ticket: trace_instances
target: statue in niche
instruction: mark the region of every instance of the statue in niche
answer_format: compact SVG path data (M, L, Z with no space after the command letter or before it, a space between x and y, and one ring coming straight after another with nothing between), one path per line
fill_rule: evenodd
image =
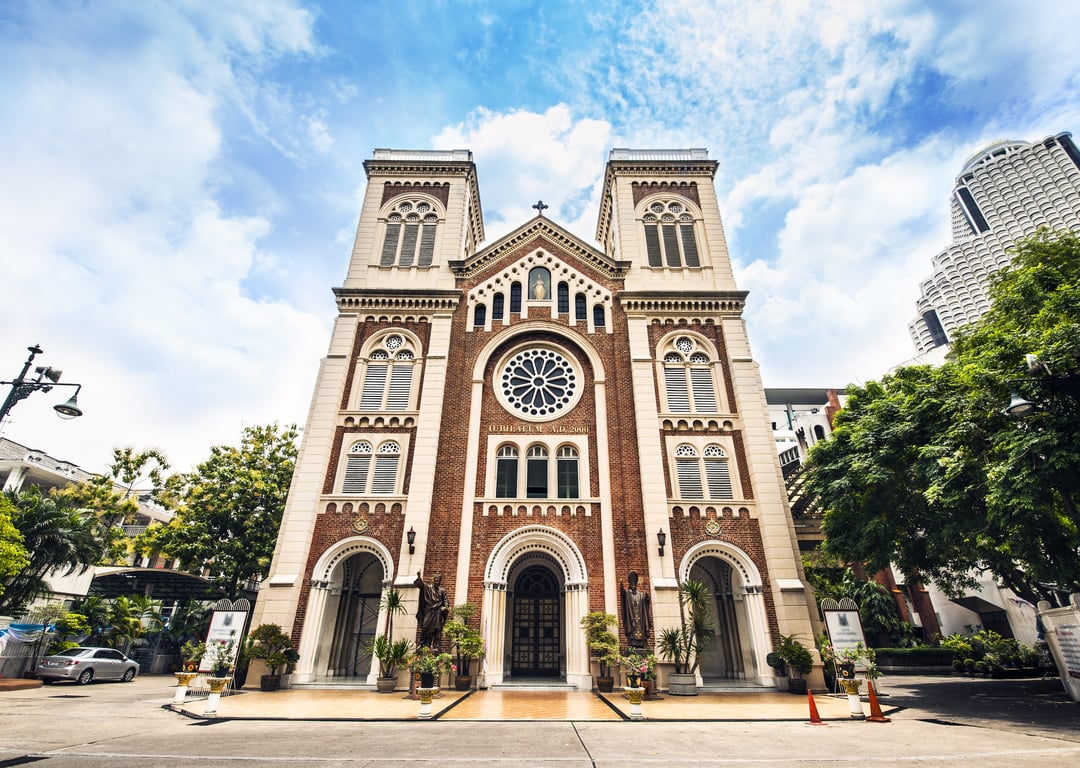
M620 591L623 616L623 624L628 644L631 648L642 649L647 647L649 634L651 629L650 600L649 593L637 589L639 575L632 570L628 575L629 587L624 587L620 581Z
M531 298L535 300L545 300L547 288L542 275L538 274L532 286L532 293Z

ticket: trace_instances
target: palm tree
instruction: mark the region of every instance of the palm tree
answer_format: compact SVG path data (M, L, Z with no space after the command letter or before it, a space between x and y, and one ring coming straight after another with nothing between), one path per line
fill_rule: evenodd
M384 635L388 640L392 638L393 630L392 631L394 614L405 614L407 612L402 595L396 588L392 587L384 594L380 604L380 609L386 612L387 616L387 625Z
M141 609L131 598L122 595L115 598L110 605L108 621L111 630L113 646L125 651L130 647L131 642L143 634L143 627L141 617Z
M0 598L0 614L13 613L23 608L34 599L50 592L45 577L54 570L66 575L84 571L101 560L105 552L105 543L98 537L97 522L94 516L57 500L54 496L43 494L36 486L20 493L8 492L8 498L16 509L11 521L22 535L30 560L30 565L20 573L5 579L3 594Z

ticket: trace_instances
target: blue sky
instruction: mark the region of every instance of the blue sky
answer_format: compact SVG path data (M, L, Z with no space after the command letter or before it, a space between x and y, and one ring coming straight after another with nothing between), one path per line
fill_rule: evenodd
M27 0L0 4L0 380L15 377L31 343L46 349L39 363L65 368L65 380L82 383L83 418L61 423L50 410L57 393L35 394L15 408L1 434L94 470L103 469L115 445L160 446L181 470L206 457L213 444L236 443L245 424L303 422L335 310L330 288L343 280L365 181L362 164L375 148L470 148L475 155L489 241L529 219L537 198L552 206L545 214L591 243L604 164L610 147L705 147L719 164L716 179L738 286L750 292L746 320L766 386L835 386L876 378L914 353L905 328L932 258L949 243L948 195L965 158L998 138L1030 140L1080 128L1080 52L1070 31L1080 27L1080 7L1068 3L848 1L459 2L143 1L56 2Z

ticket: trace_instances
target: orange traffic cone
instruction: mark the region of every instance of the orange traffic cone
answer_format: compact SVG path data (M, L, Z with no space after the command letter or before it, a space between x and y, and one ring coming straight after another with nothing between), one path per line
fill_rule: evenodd
M873 722L891 722L890 718L884 717L882 710L878 702L872 680L867 678L870 707L870 716L866 718L866 721Z
M807 688L810 717L809 724L814 725L824 725L824 724L819 715L811 690Z

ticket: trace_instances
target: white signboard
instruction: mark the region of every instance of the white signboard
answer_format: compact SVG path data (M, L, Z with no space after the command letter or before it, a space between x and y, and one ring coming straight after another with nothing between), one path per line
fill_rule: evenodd
M209 673L213 664L220 654L219 648L228 651L230 666L235 668L236 662L238 656L247 614L245 611L220 611L216 610L213 614L207 636L206 643L207 651L200 662L199 673ZM230 640L233 644L229 647Z
M1071 679L1080 679L1080 625L1062 625L1054 628L1061 658L1065 663L1065 668L1059 671Z
M846 610L840 609L823 611L830 642L834 649L854 649L859 643L866 645L859 615L857 610Z

